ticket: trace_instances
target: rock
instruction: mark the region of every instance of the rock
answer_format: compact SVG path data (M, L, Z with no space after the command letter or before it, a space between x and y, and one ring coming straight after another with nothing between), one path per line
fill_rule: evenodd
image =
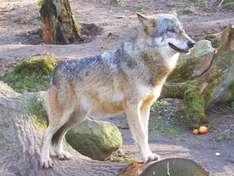
M182 55L182 59L181 60L185 59L187 60L191 60L195 62L192 74L192 77L195 77L200 75L210 66L214 53L215 55L215 50L212 46L211 42L207 40L201 40L197 42L189 55Z
M82 154L87 156L93 159L100 160L105 160L109 158L112 153L120 148L122 144L122 137L120 132L118 128L113 124L109 122L98 121L90 120L86 120L83 122L78 126L71 130L67 133L66 138L67 142L75 149Z
M169 81L174 82L182 82L199 76L206 71L209 67L216 50L213 48L211 42L207 40L199 40L195 45L189 54L181 54L180 58L177 65L175 69L168 79Z

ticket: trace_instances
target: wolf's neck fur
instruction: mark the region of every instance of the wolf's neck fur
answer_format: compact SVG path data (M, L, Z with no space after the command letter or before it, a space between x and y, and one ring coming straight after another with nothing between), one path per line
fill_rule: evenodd
M152 47L151 43L149 43L153 41L147 41L139 40L137 37L134 41L128 42L123 43L122 50L124 55L127 54L129 59L129 57L139 63L139 62L144 64L148 70L150 75L149 82L152 86L156 86L159 84L163 83L166 79L171 71L175 68L177 61L179 57L179 53L175 53L168 47L167 47L160 49L155 49L155 47Z

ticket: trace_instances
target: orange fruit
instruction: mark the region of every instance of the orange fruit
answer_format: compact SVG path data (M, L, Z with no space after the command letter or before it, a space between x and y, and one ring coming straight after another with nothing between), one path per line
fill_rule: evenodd
M204 126L200 126L198 130L199 132L199 134L204 134L208 133L208 127Z

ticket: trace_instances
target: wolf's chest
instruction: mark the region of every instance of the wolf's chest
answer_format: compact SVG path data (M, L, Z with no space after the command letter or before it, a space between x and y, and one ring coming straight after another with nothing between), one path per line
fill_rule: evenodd
M154 86L152 87L157 87L159 85L164 81L171 71L172 70L168 64L161 58L151 59L153 58L145 58L144 61L144 63L147 68L149 72L149 82L148 80L149 85Z

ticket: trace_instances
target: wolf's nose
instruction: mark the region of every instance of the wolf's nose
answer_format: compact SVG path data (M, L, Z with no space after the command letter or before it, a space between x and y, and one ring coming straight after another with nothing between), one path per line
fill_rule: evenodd
M188 41L187 44L189 48L192 48L195 44L195 42L193 41Z

